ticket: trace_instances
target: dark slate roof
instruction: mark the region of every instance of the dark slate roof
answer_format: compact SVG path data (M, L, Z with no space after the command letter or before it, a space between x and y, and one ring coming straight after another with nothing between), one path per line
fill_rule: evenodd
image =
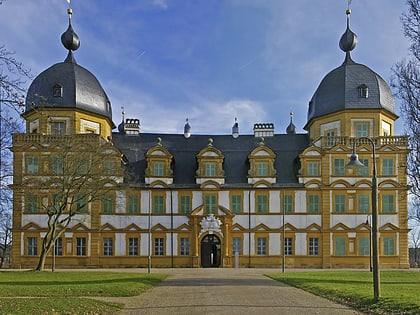
M181 186L196 186L195 175L197 168L196 156L202 149L207 147L209 138L213 138L213 146L223 152L224 158L225 185L235 187L247 185L247 176L249 168L248 156L259 144L260 139L250 135L241 135L235 139L230 135L192 135L187 139L181 134L165 134L145 133L138 135L126 135L119 133L113 133L113 139L114 143L128 159L131 173L135 173L134 184L144 184L144 177L146 166L145 154L152 147L156 145L158 136L162 139L162 144L173 156L173 165L174 185ZM271 149L276 154L275 167L277 171L277 186L298 185L297 175L298 165L297 157L309 144L308 134L295 134L283 135L264 138L265 145Z
M68 58L65 62L58 63L45 70L35 78L29 88L26 99L26 113L36 108L44 107L69 108L76 108L95 113L107 117L112 121L112 114L111 105L107 95L96 77L89 71L75 63L74 60ZM61 85L63 90L62 98L54 96L54 86L57 84Z
M368 67L354 62L348 55L344 63L339 67L333 70L324 77L309 103L307 125L315 118L332 113L348 109L365 109L369 110L376 109L385 109L395 115L394 100L392 93L387 83L376 73ZM368 98L359 97L359 92L358 88L363 84L367 86L369 93Z

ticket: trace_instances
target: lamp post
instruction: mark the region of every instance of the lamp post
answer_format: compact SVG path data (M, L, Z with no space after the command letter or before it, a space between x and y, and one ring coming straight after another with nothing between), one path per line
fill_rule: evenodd
M370 226L369 227L369 269L371 273L372 271L372 234L371 230L372 228L369 221L369 220L368 216L366 220L366 225Z
M377 179L376 166L375 145L374 141L368 137L360 137L355 139L353 145L353 152L350 158L350 161L347 165L348 168L358 169L359 168L365 167L365 165L359 161L358 156L356 153L356 147L357 143L361 140L366 140L372 147L373 168L372 177L372 227L371 231L372 251L372 267L373 279L374 299L375 303L379 299L380 295L380 286L379 263L378 240L378 220L377 197L378 196L377 189Z

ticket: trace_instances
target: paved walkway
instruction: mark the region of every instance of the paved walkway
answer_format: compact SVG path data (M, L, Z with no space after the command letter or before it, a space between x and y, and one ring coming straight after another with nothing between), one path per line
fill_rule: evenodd
M118 314L172 314L219 314L240 315L253 314L285 314L289 315L298 314L342 315L359 314L358 312L303 291L286 285L264 276L264 274L277 272L272 269L224 269L153 269L151 273L160 273L169 274L168 278L146 293L136 297L118 298L106 298L107 301L121 302L125 304L124 309Z

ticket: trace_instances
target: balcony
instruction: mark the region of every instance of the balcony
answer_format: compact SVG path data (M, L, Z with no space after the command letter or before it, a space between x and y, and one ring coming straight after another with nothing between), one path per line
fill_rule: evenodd
M340 136L323 136L314 141L313 144L323 149L328 149L338 145L346 146L347 147L352 148L355 140L359 138L354 137ZM396 146L402 148L408 148L408 136L382 136L380 137L371 138L375 144L375 148L379 148L386 145L391 145ZM358 145L366 144L370 146L370 143L365 139L358 139Z

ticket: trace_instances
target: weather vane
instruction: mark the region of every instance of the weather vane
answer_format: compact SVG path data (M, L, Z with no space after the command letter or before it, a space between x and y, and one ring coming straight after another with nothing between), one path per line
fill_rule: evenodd
M347 3L348 1L347 11L346 9L346 14L350 14L351 12L350 6L352 2L352 0L348 0Z

